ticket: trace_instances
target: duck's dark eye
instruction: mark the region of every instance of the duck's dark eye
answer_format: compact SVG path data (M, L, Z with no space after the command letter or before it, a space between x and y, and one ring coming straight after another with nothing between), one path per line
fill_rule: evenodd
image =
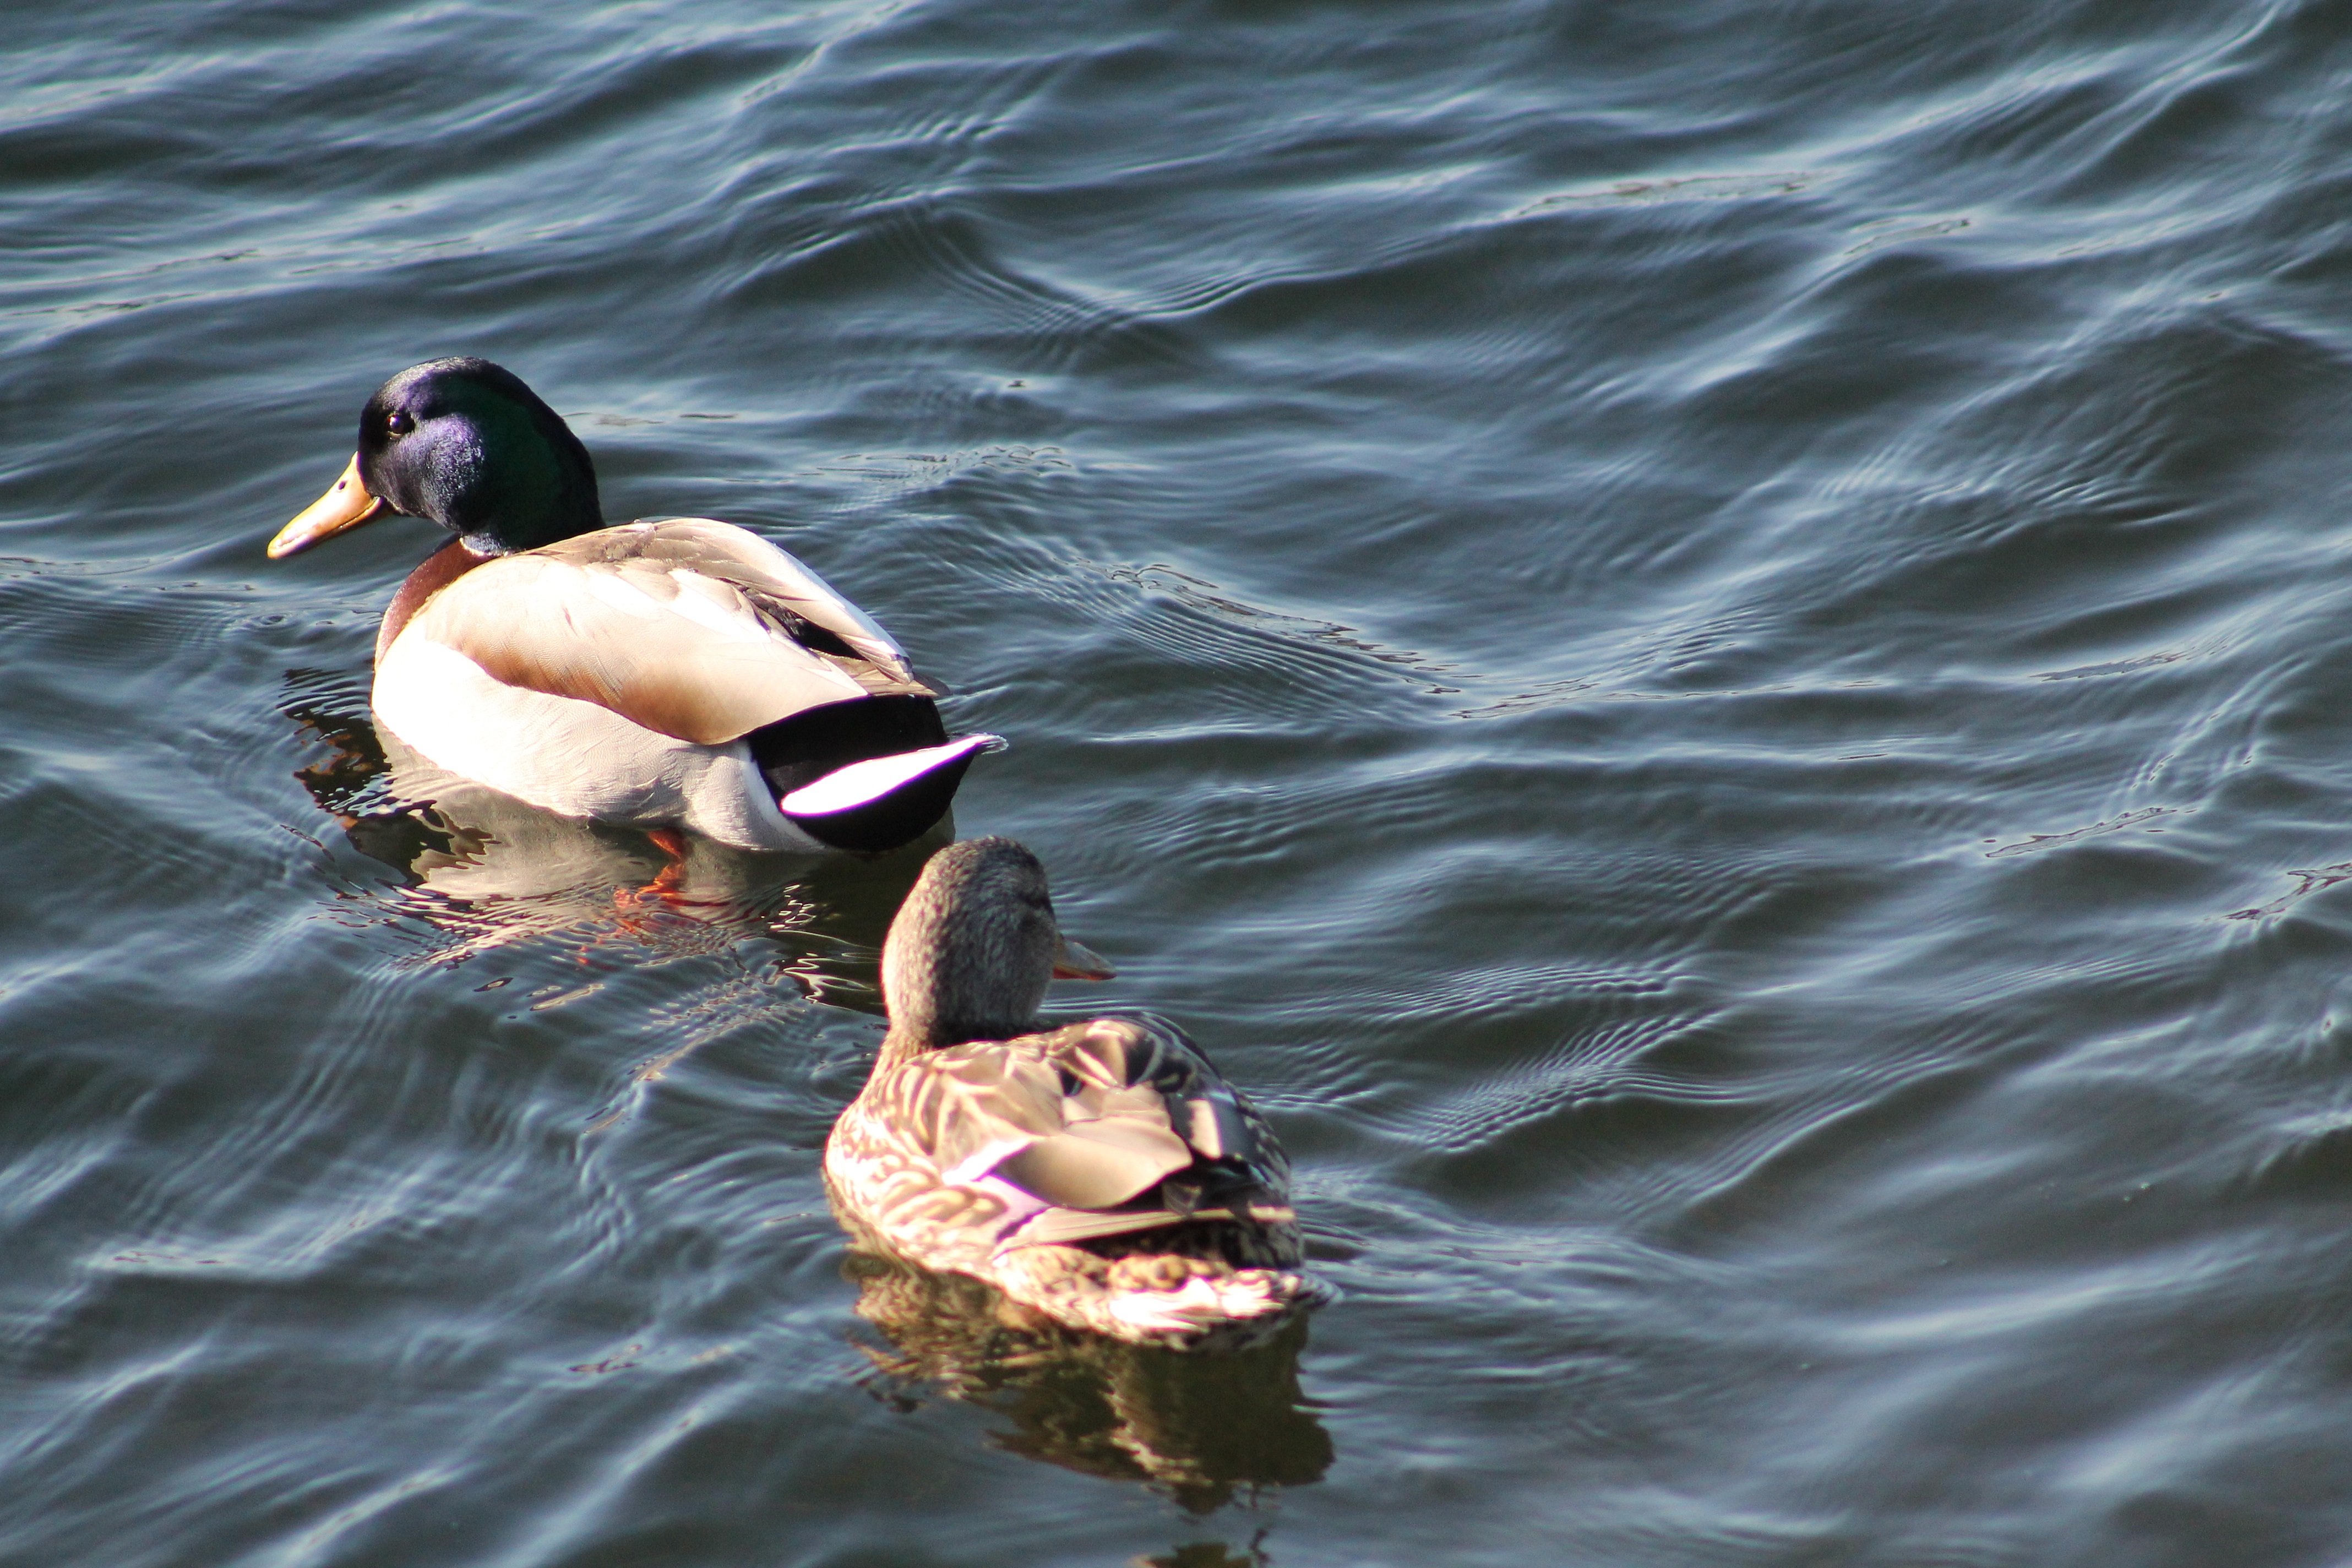
M395 410L389 415L386 421L386 426L390 434L396 437L409 433L415 428L415 422L412 416L404 411Z

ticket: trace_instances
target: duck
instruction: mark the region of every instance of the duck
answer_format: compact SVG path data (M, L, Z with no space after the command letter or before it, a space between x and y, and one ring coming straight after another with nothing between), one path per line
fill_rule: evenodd
M874 620L793 556L742 527L709 518L675 516L606 526L589 452L563 420L512 372L482 358L460 355L416 363L388 379L363 405L354 456L333 484L269 541L268 556L283 560L390 513L425 519L452 534L409 574L388 604L376 637L372 705L378 724L443 771L562 816L646 828L676 855L683 830L747 851L887 850L914 840L940 821L973 758L1003 744L994 734L948 737L937 704L944 690L916 677L902 648Z
M953 842L932 855L889 925L880 971L887 1026L868 1080L830 1131L823 1168L836 1213L859 1247L938 1273L976 1277L1036 1321L1134 1342L1184 1348L1262 1336L1329 1293L1302 1270L1304 1241L1289 1195L1290 1163L1262 1114L1175 1026L1153 1017L1100 1017L1050 1028L1037 1016L1052 978L1111 978L1110 965L1059 931L1041 861L1017 840L995 837Z

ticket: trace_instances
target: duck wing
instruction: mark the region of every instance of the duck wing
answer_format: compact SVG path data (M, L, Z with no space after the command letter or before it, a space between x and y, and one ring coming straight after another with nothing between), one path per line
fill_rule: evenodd
M604 542L581 552L592 558L608 558L616 553L683 570L735 586L770 616L791 626L796 638L807 646L867 668L852 670L873 694L944 695L912 674L902 649L879 624L793 556L744 528L709 519L674 518L642 521L566 541L549 548L555 553Z
M454 648L505 684L595 703L656 732L698 744L719 744L810 708L870 695L937 695L908 668L903 652L875 622L791 556L741 528L708 519L673 519L606 529L488 563L457 578L425 603L405 630Z
M1262 1119L1181 1033L1160 1020L1101 1019L1008 1042L952 1047L919 1059L926 1071L901 1127L929 1152L946 1184L981 1186L1005 1203L998 1247L1071 1241L1150 1229L1190 1219L1286 1220L1287 1163Z

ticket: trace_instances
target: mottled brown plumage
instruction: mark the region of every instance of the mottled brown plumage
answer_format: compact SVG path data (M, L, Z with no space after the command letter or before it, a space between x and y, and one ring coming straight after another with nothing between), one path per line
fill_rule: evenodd
M1006 838L953 844L935 856L891 926L882 972L891 1026L869 1083L835 1124L825 1156L829 1188L853 1235L929 1268L973 1275L1059 1323L1141 1342L1190 1343L1240 1321L1272 1319L1319 1299L1320 1289L1298 1273L1302 1241L1288 1199L1288 1163L1265 1121L1178 1029L1154 1018L1104 1018L1043 1031L1035 1016L1062 947L1041 866L1026 849Z

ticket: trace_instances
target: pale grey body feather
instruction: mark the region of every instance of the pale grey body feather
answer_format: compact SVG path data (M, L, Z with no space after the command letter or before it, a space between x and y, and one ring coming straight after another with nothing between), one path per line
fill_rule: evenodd
M739 527L708 519L672 519L603 530L488 563L458 578L430 599L404 633L448 646L507 685L594 702L656 733L696 744L720 744L808 708L868 695L938 695L911 674L902 650L871 620L793 557ZM842 651L810 645L796 622L820 628Z
M373 701L381 721L417 752L450 771L556 813L624 823L678 823L737 848L806 850L823 847L782 814L743 738L756 729L815 707L872 695L937 695L913 675L899 647L871 619L794 558L740 527L709 519L670 519L605 529L484 563L436 590L387 643L379 658Z

